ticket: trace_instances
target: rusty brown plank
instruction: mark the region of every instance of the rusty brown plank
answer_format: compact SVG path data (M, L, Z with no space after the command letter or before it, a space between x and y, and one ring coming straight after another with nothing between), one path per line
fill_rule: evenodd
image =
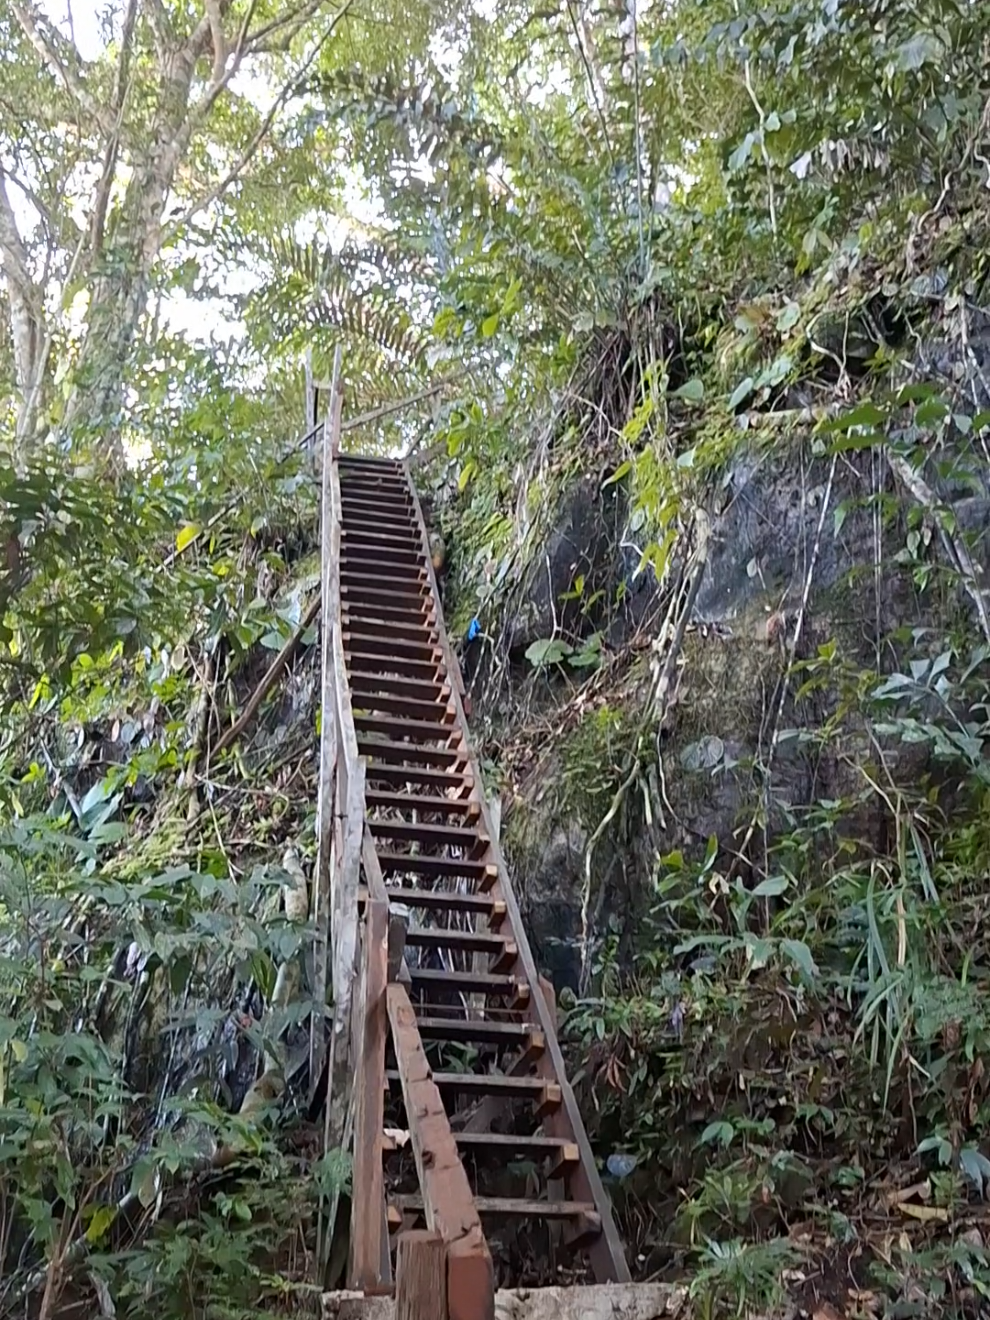
M384 1122L384 1088L387 1021L385 998L387 982L388 902L383 899L371 899L367 905L362 940L363 962L360 998L363 1021L353 1065L353 1076L360 1080L354 1090L354 1131L350 1260L351 1286L368 1291L381 1284L382 1238L384 1192L382 1143Z
M427 1226L441 1235L448 1248L448 1298L449 1320L492 1320L494 1313L494 1284L491 1258L474 1201L439 1092L433 1080L419 1034L414 1011L405 988L397 983L388 986L387 1002L397 1069L402 1089Z

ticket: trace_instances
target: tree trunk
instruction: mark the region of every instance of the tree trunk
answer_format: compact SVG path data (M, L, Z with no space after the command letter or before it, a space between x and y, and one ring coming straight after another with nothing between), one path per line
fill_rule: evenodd
M150 128L148 149L136 164L119 211L100 222L102 207L98 198L89 261L92 277L89 308L72 389L62 425L68 430L86 429L101 435L101 448L111 462L122 460L120 426L131 359L146 309L153 269L160 250L165 207L179 165L187 151L193 127L190 100L196 61L205 45L205 32L198 41L194 37L166 63L158 108ZM109 189L113 174L103 184Z
M20 463L25 456L25 451L36 431L45 372L47 335L40 294L31 276L27 253L19 234L6 186L6 176L0 166L0 255L5 276L10 310L10 324L13 344L16 388L20 398L15 428L16 458Z

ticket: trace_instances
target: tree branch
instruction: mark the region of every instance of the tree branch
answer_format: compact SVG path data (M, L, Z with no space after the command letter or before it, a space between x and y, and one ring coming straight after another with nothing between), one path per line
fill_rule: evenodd
M123 23L120 53L115 74L112 104L114 116L113 130L108 140L104 156L104 160L95 200L91 233L91 247L94 255L102 250L107 210L118 158L123 111L129 84L130 56L137 11L137 0L129 0Z
M217 185L179 217L173 221L172 228L177 229L186 226L194 216L218 199L238 180L244 170L248 166L269 133L279 112L300 85L306 74L333 33L338 23L351 8L353 0L347 1L333 18L329 26L301 67L293 73L291 80L285 83L259 127L235 164ZM238 38L238 49L242 44L242 38Z
M44 63L69 94L94 120L105 133L108 128L107 118L102 108L86 89L80 77L78 66L84 64L78 52L57 33L29 0L11 0L11 7L25 35Z
M156 55L160 64L164 61L166 55L174 38L171 22L161 0L145 0L144 9L151 28L155 46Z
M225 78L225 71L228 54L226 40L223 29L223 20L219 0L204 0L213 48L213 65L211 77L211 86L221 86Z
M264 699L293 655L303 636L315 619L321 605L321 596L317 594L308 607L301 623L274 659L247 703L240 717L224 733L210 753L211 758L217 756L231 746L249 724Z
M30 401L35 393L40 351L44 333L44 323L38 289L31 275L27 250L21 238L6 187L6 175L0 166L0 263L4 273L10 307L10 317L14 348L16 382L23 399L16 424L19 438L30 429Z

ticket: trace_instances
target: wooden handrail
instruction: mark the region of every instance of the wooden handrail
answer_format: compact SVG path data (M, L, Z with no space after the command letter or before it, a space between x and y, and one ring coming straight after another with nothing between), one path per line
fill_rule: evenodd
M337 800L340 792L338 766L338 725L335 689L335 663L332 640L336 621L339 617L339 589L335 590L333 565L339 562L340 536L340 503L334 499L331 457L333 450L333 428L337 418L336 402L340 384L340 351L334 358L334 379L330 412L324 423L322 448L323 466L321 489L321 716L320 761L317 806L317 852L312 914L316 930L313 995L317 1010L313 1015L310 1040L310 1089L312 1097L323 1075L326 1054L324 1017L326 1004L327 942L330 919L332 886L331 865Z
M437 612L438 634L447 672L453 680L462 704L466 706L469 701L459 663L451 645L444 620L439 590L433 565L426 525L419 496L410 471L409 460L407 459L402 462L409 482L409 488L418 524L425 557L426 574Z
M362 941L359 937L358 897L366 831L365 764L359 754L343 645L339 572L341 552L341 493L336 463L342 424L341 354L336 350L329 413L324 425L321 515L322 637L321 751L317 823L317 881L313 891L316 934L314 998L318 1007L311 1022L311 1088L327 1077L324 1149L346 1146L353 1131L356 1159L352 1215L361 1225L351 1242L360 1241L363 1250L352 1254L351 1272L358 1271L362 1286L371 1286L381 1274L384 1195L381 1152L384 1094L385 993L387 976L388 900L376 857L377 883L368 875L372 895ZM326 1068L324 1013L329 960L333 1005L329 1063ZM353 1075L363 1076L369 1070L382 1073L376 1096L351 1087ZM337 1202L333 1197L325 1229L324 1254L329 1253ZM376 1208L370 1231L365 1231L369 1204ZM354 981L360 982L355 1002Z

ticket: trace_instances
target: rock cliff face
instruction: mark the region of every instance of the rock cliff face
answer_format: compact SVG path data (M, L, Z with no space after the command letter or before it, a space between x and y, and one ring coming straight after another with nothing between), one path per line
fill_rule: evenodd
M962 336L957 325L939 327L916 346L887 387L891 408L858 407L852 386L790 391L771 411L732 418L728 456L692 489L709 527L704 565L679 644L673 683L651 727L637 730L638 716L670 638L664 635L665 610L692 539L676 550L661 582L639 559L646 535L631 514L628 491L583 472L560 493L555 515L499 618L486 620L489 654L470 657L476 711L483 713L508 782L505 835L538 956L559 988L579 982L585 917L594 919L589 946L632 948L658 855L703 856L712 838L729 871L743 840L766 851L799 812L822 800L851 799L839 827L864 846L881 846L888 825L874 803L857 811L857 759L875 755L853 710L842 715L842 736L826 744L813 735L843 707L842 678L834 672L807 685L834 642L847 662L895 672L906 648L958 626L984 637L989 617L985 569L990 558L990 454L980 433L990 399L990 326L978 317ZM578 650L591 632L602 638L605 663L586 691L575 690L582 671L550 665L535 673L523 654L533 643L553 637ZM924 782L937 771L929 751L897 739L882 747L886 768ZM588 846L622 784L627 752L637 760L636 783L587 868ZM911 466L900 454L926 449L928 464Z

